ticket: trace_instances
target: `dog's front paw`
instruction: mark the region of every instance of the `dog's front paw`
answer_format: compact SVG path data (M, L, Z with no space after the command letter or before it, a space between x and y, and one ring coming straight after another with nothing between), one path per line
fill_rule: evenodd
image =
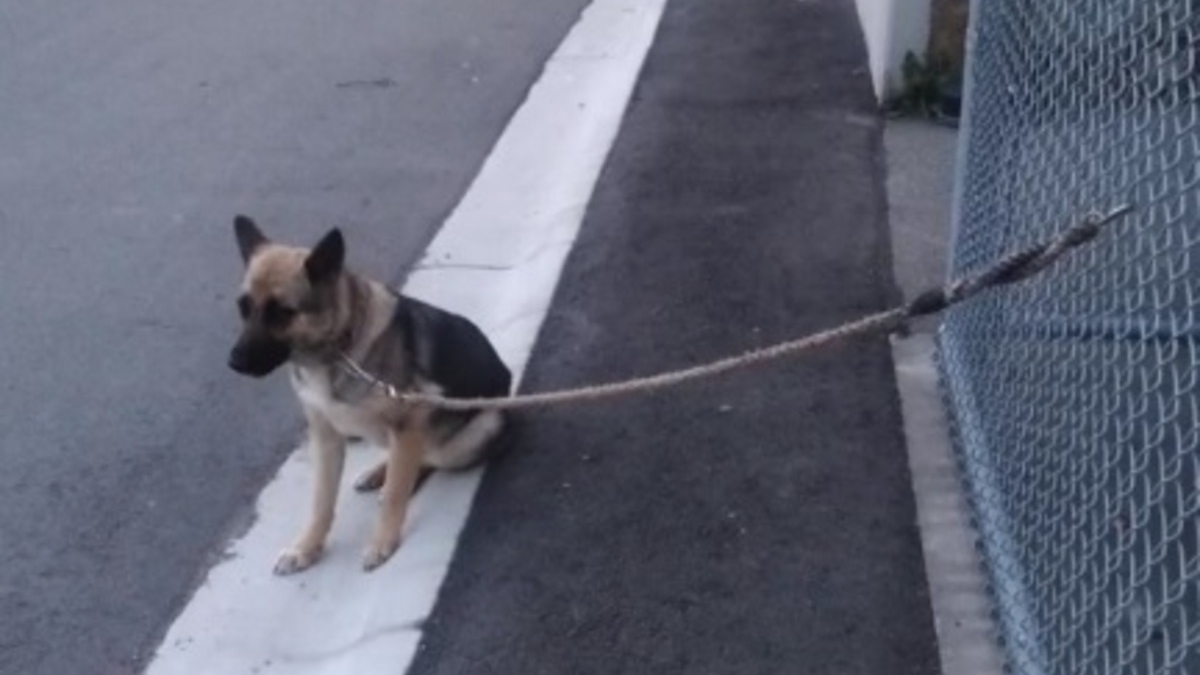
M292 547L282 552L275 563L274 570L275 575L284 576L294 574L302 571L310 567L319 559L322 552L322 547Z
M400 543L400 537L396 537L374 542L366 549L363 555L362 562L363 570L369 572L377 568L390 559L398 548Z

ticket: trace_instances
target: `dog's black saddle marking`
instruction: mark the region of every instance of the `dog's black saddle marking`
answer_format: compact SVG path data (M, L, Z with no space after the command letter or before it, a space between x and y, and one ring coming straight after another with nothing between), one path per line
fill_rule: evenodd
M440 387L444 395L457 398L503 397L509 394L512 383L511 372L501 359L488 339L474 323L463 317L408 297L399 296L393 320L394 327L401 335L412 368L418 376Z

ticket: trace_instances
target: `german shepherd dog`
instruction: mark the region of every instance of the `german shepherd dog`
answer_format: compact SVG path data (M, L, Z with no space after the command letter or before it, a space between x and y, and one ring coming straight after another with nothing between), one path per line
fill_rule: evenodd
M276 574L290 574L306 569L319 559L332 524L348 438L358 437L387 450L386 459L357 479L355 487L361 492L382 488L380 515L362 560L364 570L373 570L389 559L399 546L409 500L423 473L433 469L467 470L495 456L508 420L497 410L443 411L402 403L368 379L346 367L347 359L371 376L400 390L435 393L456 397L501 397L510 393L512 375L481 330L465 318L402 295L344 268L345 244L341 232L334 227L310 250L269 241L252 219L239 215L233 220L236 239L246 269L237 303L244 325L227 363L236 372L262 378L287 363L291 382L307 421L308 443L316 472L310 518L296 541L280 555L274 569Z

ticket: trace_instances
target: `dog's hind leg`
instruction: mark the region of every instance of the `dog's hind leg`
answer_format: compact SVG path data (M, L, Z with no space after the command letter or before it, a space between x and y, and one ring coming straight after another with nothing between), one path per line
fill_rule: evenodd
M354 489L359 492L364 493L377 491L384 485L386 478L387 460L385 459L358 476L354 483ZM434 469L427 467L422 467L417 478L414 491L418 490L428 477L433 473Z
M490 458L496 441L506 427L506 417L501 411L485 410L476 414L448 438L430 451L427 460L427 464L436 468L455 471L470 469Z
M380 489L383 485L385 481L387 462L385 459L366 471L360 474L355 480L353 485L355 490L359 492L372 492Z

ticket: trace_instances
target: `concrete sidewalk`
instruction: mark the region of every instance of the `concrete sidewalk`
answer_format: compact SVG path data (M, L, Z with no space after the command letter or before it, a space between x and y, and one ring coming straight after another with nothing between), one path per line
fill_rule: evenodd
M911 323L909 335L892 337L892 350L904 419L905 435L913 481L943 675L1000 675L1003 661L999 649L969 513L949 435L947 418L934 361L934 334L941 317L926 317ZM954 176L958 131L922 120L890 120L884 133L888 172L887 187L895 279L905 299L944 283L949 258Z
M937 652L888 339L880 336L837 349L653 396L528 415L514 453L487 471L412 673L797 673L926 675L937 671ZM896 301L885 212L883 124L874 104L854 4L840 0L673 0L669 5L526 373L525 390L541 390L653 372L699 362L841 323Z

